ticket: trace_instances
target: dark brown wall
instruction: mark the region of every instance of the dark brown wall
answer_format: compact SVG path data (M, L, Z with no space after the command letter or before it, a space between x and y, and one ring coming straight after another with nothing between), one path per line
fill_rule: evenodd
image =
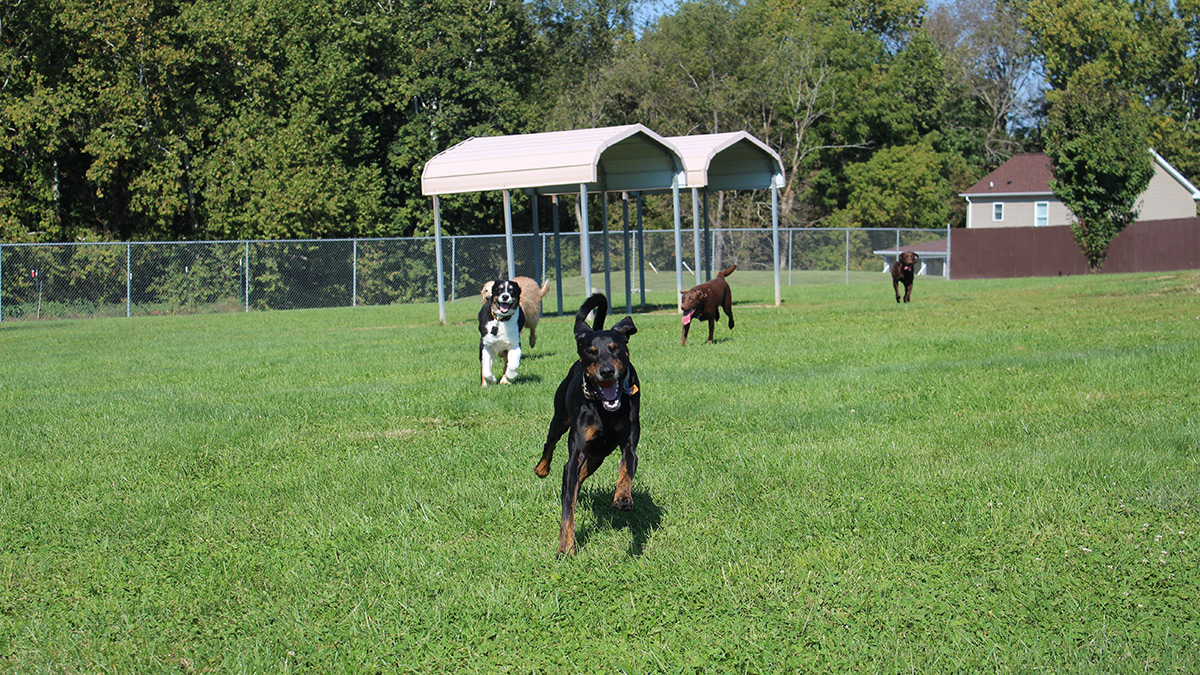
M951 236L951 279L997 278L1083 274L1088 272L1087 263L1069 228L1069 226L1037 228L1010 228L954 229ZM1112 242L1101 272L1114 273L1200 269L1200 218L1138 222L1125 229Z

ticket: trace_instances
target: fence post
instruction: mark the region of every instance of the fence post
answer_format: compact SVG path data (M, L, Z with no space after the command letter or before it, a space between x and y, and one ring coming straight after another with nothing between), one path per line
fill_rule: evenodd
M357 239L353 239L352 267L352 307L357 306Z
M849 270L850 248L850 232L849 228L846 228L845 233L845 283L849 284Z
M249 311L249 240L244 241L244 258L243 262L244 270L244 291L245 313Z
M947 281L951 279L951 268L950 264L951 254L951 227L949 223L947 225L946 254L944 276Z
M3 285L2 278L3 280L2 270L3 248L3 244L0 244L0 321L3 321L3 304L2 300L3 294Z
M126 284L126 316L128 319L131 315L131 280L132 276L131 271L131 244L127 242L126 247L127 260L126 271L127 275Z

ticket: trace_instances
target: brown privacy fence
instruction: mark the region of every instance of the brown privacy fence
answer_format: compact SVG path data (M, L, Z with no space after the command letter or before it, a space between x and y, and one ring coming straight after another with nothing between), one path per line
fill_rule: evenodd
M1088 273L1088 264L1068 226L1052 227L957 229L952 232L953 254L951 268L951 279L973 279L1071 275ZM1200 269L1200 218L1136 222L1118 235L1110 245L1108 256L1102 268L1102 273L1119 273Z

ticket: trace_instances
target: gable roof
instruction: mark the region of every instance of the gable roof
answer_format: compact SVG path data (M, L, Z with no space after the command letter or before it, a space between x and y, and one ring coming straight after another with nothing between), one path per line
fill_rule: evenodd
M1052 194L1048 184L1052 176L1050 157L1043 153L1021 153L1013 156L1006 162L986 176L960 195L964 197L987 196L1014 196Z
M422 192L427 195L519 189L534 189L543 195L576 191L581 183L593 190L633 190L670 189L674 183L683 179L683 162L674 147L662 137L640 124L622 126L504 136L470 138L440 153L426 163L421 180Z
M983 196L1021 196L1052 195L1049 183L1053 175L1050 158L1044 153L1023 153L1012 156L1008 161L986 176L960 195L967 198ZM1154 162L1191 194L1193 199L1200 200L1200 191L1151 147L1150 152Z
M777 153L764 143L747 132L736 132L670 137L666 139L677 149L682 157L686 171L686 187L705 187L716 190L768 189L772 186L782 187L784 178L782 162Z

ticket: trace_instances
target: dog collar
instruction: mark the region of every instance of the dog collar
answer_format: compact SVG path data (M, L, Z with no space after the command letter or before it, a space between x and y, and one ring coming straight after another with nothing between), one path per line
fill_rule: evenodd
M626 397L639 393L638 385L631 382L632 376L632 372L627 372L623 382L621 383L618 397L615 403L615 407L609 408L610 404L603 399L603 397L587 377L583 377L582 392L586 399L593 401L600 401L605 404L606 409L615 410L620 408L620 399Z

